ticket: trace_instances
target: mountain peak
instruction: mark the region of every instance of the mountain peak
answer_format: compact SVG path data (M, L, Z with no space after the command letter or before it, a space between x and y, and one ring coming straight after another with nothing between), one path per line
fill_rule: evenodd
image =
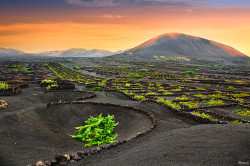
M176 39L182 37L184 37L192 39L202 39L199 37L193 36L180 33L165 33L163 34L158 36L147 41L136 47L131 50L134 51L135 51L141 48L151 45L155 44L157 40L161 39L162 38L171 38Z
M244 62L249 62L250 58L234 48L227 45L203 38L184 34L180 33L164 33L141 44L137 46L130 50L130 54L134 54L132 52L136 51L136 55L142 59L149 59L155 55L159 56L170 57L184 57L188 59L195 59L212 61L217 62L233 63Z

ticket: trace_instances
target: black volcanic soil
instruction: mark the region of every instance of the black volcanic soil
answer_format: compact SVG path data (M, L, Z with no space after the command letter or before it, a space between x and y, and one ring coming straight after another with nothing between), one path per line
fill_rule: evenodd
M0 119L0 131L1 137L0 144L1 148L0 157L0 166L20 166L29 164L39 160L51 160L55 154L69 154L86 149L83 143L78 140L72 139L68 134L75 134L74 127L85 124L83 123L90 115L96 116L102 113L105 115L110 114L114 115L119 124L116 130L118 134L118 140L129 139L139 132L144 131L152 125L150 119L146 116L131 110L118 107L93 104L61 104L46 108L47 102L57 102L60 100L68 101L73 100L82 96L88 96L89 94L70 92L66 92L44 93L42 88L37 85L31 84L29 88L23 90L22 94L16 96L0 97L9 104L7 109L1 110ZM249 125L202 125L192 120L186 119L155 103L149 102L141 103L137 101L133 101L122 94L115 92L96 92L97 96L95 98L84 100L117 104L131 106L152 113L157 120L158 126L150 133L114 148L106 150L75 163L71 163L68 165L175 165L238 165L238 162L249 162L250 152L250 132Z

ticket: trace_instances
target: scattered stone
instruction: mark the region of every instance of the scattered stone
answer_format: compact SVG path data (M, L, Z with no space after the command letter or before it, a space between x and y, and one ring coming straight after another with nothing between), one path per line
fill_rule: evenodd
M46 166L46 164L42 161L37 161L35 164L35 166Z
M51 160L51 164L52 166L57 164L58 163L57 160Z
M67 166L68 163L66 162L60 162L60 166Z
M66 161L66 157L61 155L58 155L55 157L58 162L65 162Z
M81 157L78 155L73 155L73 160L77 160L75 161L81 160Z
M4 109L7 108L7 104L8 105L4 100L0 100L0 109Z
M70 160L70 156L66 154L64 156L66 159L67 160L69 161Z

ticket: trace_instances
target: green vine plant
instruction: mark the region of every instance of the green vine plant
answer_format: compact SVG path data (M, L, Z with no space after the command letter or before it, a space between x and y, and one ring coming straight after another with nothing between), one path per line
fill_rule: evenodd
M42 80L41 84L42 83L47 83L48 84L49 83L54 84L52 83L57 83L55 80L48 79Z
M2 82L0 82L0 89L7 89L11 86L9 84Z
M156 101L160 103L164 104L170 107L177 109L181 109L181 106L177 103L173 102L170 100L165 100L162 98L157 97L159 98L156 100Z
M223 100L219 100L212 99L208 100L203 100L203 103L213 105L224 105L225 104Z
M186 102L178 102L181 104L186 106L190 108L198 108L199 106L199 105L198 101L188 101Z
M46 87L47 91L51 89L53 87L58 87L58 84L56 83L49 85Z
M134 98L142 101L144 100L148 100L147 99L145 96L139 95L134 95Z
M239 115L247 117L250 117L250 110L246 109L247 108L241 109L242 108L238 109L235 109L231 111Z
M108 115L107 117L102 117L102 114L100 114L97 118L90 116L90 117L86 122L85 120L86 125L77 127L75 128L78 130L78 134L76 135L71 135L72 138L79 139L84 142L86 142L85 147L93 146L96 145L100 146L105 144L109 144L114 142L117 136L118 135L113 133L115 128L118 124L119 123L115 123L114 116L113 114L112 116Z
M191 114L201 117L209 119L213 121L218 121L218 119L215 119L210 115L203 112L204 113L201 113L198 111L199 112L195 111L193 112L191 112Z

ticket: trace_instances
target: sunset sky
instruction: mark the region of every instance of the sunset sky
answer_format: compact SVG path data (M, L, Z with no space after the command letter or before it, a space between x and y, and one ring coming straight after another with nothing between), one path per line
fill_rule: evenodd
M114 51L132 48L154 37L164 33L170 33L174 32L187 34L201 37L219 42L233 47L250 57L250 0L0 0L0 47L18 49L29 53L56 50L63 50L71 48L100 49L104 49Z

